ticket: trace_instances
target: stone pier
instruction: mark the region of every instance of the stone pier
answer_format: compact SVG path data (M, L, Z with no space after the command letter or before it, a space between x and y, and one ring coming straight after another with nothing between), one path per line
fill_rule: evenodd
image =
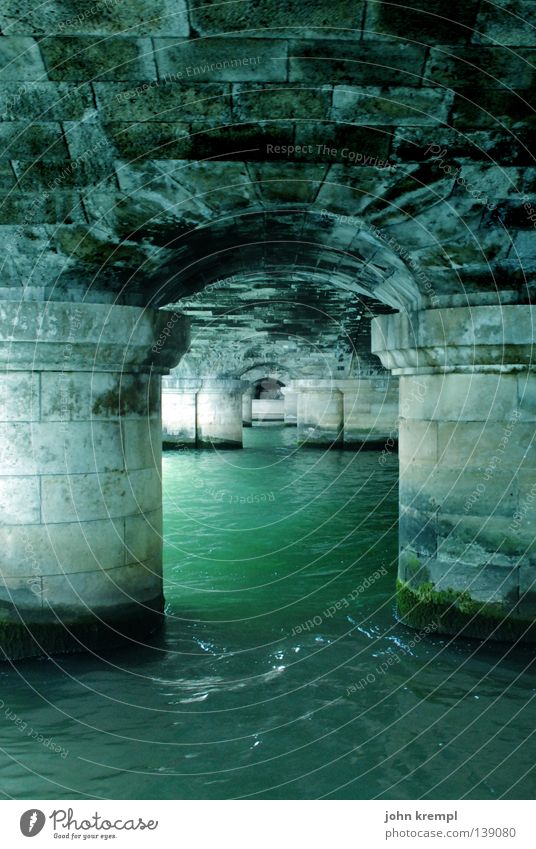
M298 444L313 447L341 447L343 439L343 395L331 379L300 379L293 382L293 386L297 394L297 434Z
M240 380L224 379L204 379L197 393L197 430L196 443L197 447L241 448L243 444L242 427L242 395L247 387L247 383Z
M141 641L160 624L163 608L162 580L160 375L176 364L188 343L183 319L174 321L172 334L162 333L171 314L133 307L78 303L2 302L0 308L1 403L0 498L0 546L2 551L0 591L0 656L15 658L112 647L126 639Z
M188 379L171 376L162 380L162 436L164 447L177 447L185 445L201 448L241 448L243 444L242 434L243 394L249 387L246 381L222 378L200 378Z
M534 641L536 606L536 452L534 443L536 423L536 381L533 362L535 309L527 305L440 309L379 317L373 321L373 350L400 381L400 550L398 592L398 612L405 622L418 628L433 624L439 632L485 638Z
M398 417L399 395L398 379L388 374L372 373L345 380L337 379L336 384L343 394L344 406L344 447L351 449L364 447L374 449L383 447L388 443L394 450L398 437Z
M297 426L297 394L292 385L281 388L281 391L284 397L284 424L290 426Z
M242 423L243 427L252 427L252 391L251 387L245 391L242 397Z
M197 391L199 387L199 380L179 379L172 376L168 376L162 379L162 432L163 448L169 448L187 446L195 447L197 430L196 422L197 416Z

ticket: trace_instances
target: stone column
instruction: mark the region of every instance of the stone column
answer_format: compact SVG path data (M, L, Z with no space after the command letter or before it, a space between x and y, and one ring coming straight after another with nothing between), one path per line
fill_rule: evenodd
M352 379L336 380L337 387L344 393L344 448L383 448L387 443L391 449L395 449L398 437L398 379L387 373L369 373Z
M219 378L211 379L205 378L200 381L197 397L197 417L196 421L197 431L197 447L241 448L243 444L242 429L242 394L248 387L248 382L239 380Z
M534 640L536 607L536 461L535 438L536 414L536 380L533 363L536 310L529 306L510 305L429 310L414 314L389 315L374 319L372 349L400 380L400 552L397 608L403 621L418 628L433 626L438 632L504 640Z
M284 396L284 424L290 426L297 426L297 394L292 385L288 385L281 388L281 391Z
M177 378L172 376L162 377L162 439L164 448L177 448L183 446L190 446L195 447L196 443L197 395L200 380Z
M0 487L0 656L14 658L114 647L126 639L141 640L160 624L163 608L162 582L160 374L175 364L188 345L183 318L173 314L124 306L68 303L2 302L0 306L0 408L1 412Z
M242 423L243 427L252 427L252 397L253 393L250 386L244 393L242 397Z
M340 447L343 439L343 395L330 379L301 379L294 382L294 388L298 395L297 410L298 444L313 447Z

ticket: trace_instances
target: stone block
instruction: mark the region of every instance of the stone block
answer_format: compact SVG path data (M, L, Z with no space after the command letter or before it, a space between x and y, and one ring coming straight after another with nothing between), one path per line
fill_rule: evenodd
M518 385L518 410L522 421L536 422L536 383L532 373L519 374L517 379Z
M141 188L137 190L135 195L131 193L90 191L84 198L84 208L90 225L94 223L97 227L105 227L114 232L128 236L139 231L147 236L152 236L158 239L159 243L167 243L170 248L178 231L182 233L183 219L200 212L193 198L188 198L176 184L175 194L172 190L162 193Z
M46 35L107 35L126 32L130 35L167 35L186 36L190 33L186 0L131 0L127 3L116 0L79 0L75 2L47 2L46 8L29 0L4 0L0 14L0 26L4 34L20 33Z
M457 528L453 527L449 536L438 536L437 557L441 562L448 564L464 564L470 572L491 562L500 568L515 569L519 562L520 554L508 554L500 548L486 545L484 535L477 534L473 540L468 540L466 534L460 535ZM486 518L482 517L481 522L485 524Z
M227 127L211 129L202 124L191 124L190 137L192 148L191 157L203 158L217 156L232 158L241 161L253 161L276 158L288 159L287 153L271 153L280 145L287 146L292 144L294 128L290 122L262 122L247 124L233 124Z
M53 123L28 123L18 121L0 122L0 156L4 159L38 159L42 161L56 161L65 160L67 156L67 150L60 125Z
M231 113L230 86L217 83L211 84L194 84L170 82L156 80L135 86L125 83L94 83L99 113L103 121L120 122L155 121L164 123L176 120L182 123L202 117L208 121L212 120L224 123L230 121Z
M507 566L519 562L536 563L536 539L534 533L534 524L524 518L514 525L512 517L494 516L492 521L487 515L472 515L468 511L458 514L439 513L437 523L437 532L441 545L448 545L448 540L455 539L460 550L467 549L467 561L477 565L489 559L489 554L493 553L493 562ZM484 559L478 550L487 552Z
M512 519L518 503L518 482L509 471L498 470L485 487L480 490L478 499L474 500L474 494L482 480L477 471L455 469L439 466L401 466L400 487L400 503L419 511L430 512L438 507L441 514L468 514L476 516L497 516Z
M167 156L173 159L183 159L192 156L193 143L190 134L190 128L188 124L178 122L168 123L154 121L136 124L115 122L105 124L104 129L110 142L114 146L118 156L125 159L163 159Z
M531 194L536 193L536 167L528 167L523 169L523 186L526 193Z
M71 422L65 427L55 422L14 423L0 424L0 433L2 466L6 473L11 475L48 474L74 474L120 470L125 468L120 427L118 422L97 422Z
M482 223L483 227L501 226L511 234L519 230L530 230L534 238L534 224L536 220L536 199L534 196L530 197L521 197L518 193L516 197L504 198L496 197L498 202L493 209L485 211ZM533 215L532 221L528 216Z
M250 179L246 166L240 162L201 162L193 160L174 160L170 159L136 162L122 165L118 172L118 178L122 191L138 193L142 189L153 191L180 202L195 197L200 201L209 203L211 197L223 190L227 198L230 185L236 193L238 184L242 190L251 194Z
M332 118L338 121L347 121L370 126L375 125L381 126L386 124L416 126L432 126L438 123L447 121L452 95L448 92L431 89L418 89L394 87L388 89L371 87L355 89L340 86L334 88Z
M453 193L454 197L468 193L475 197L479 195L486 199L486 203L495 203L502 199L511 197L518 198L523 185L523 169L511 167L501 167L491 164L479 164L466 162L461 164L454 184Z
M28 577L5 577L0 580L0 607L2 611L2 623L12 622L20 624L20 616L17 611L36 613L40 612L43 606L42 597L42 578L35 576Z
M381 160L378 167L366 165L361 162L360 166L338 164L332 165L320 189L317 205L322 209L345 209L345 214L364 211L371 205L384 205L383 197L391 193L395 185L399 182L400 178L390 166L387 160ZM339 149L339 155L343 152Z
M7 37L3 36L0 40L0 82L19 81L37 81L41 79L46 79L46 69L37 42L32 38L20 36Z
M408 548L414 551L419 555L435 556L437 547L437 518L435 512L425 513L401 504L399 522L399 543L401 549Z
M85 521L134 515L157 509L161 498L161 484L159 474L153 470L138 470L130 472L120 472L92 474L42 476L41 481L43 521L47 523Z
M42 121L52 121L75 120L81 119L86 111L94 108L93 97L90 84L84 83L73 85L66 83L58 83L33 81L28 83L4 82L0 90L0 114L4 120L13 120L30 119L37 122Z
M433 465L406 466L400 465L399 492L399 503L404 506L420 513L430 514L436 510L440 502L439 495L435 490L433 474L435 469Z
M328 445L334 442L342 442L344 414L343 407L343 395L339 390L323 389L312 389L298 391L297 413L298 443L306 445Z
M153 59L151 39L115 37L102 39L98 37L56 37L52 36L42 40L39 44L47 66L49 78L54 81L75 82L93 80L110 80L116 82L123 80L147 80L155 78L156 71Z
M173 80L185 82L237 82L253 80L264 82L282 81L287 79L287 42L283 41L257 38L215 38L185 41L169 38L158 38L154 40L156 60L160 79L170 75Z
M436 127L428 129L405 127L400 127L394 131L392 150L392 158L394 162L418 162L436 160L441 156L443 163L451 164L461 159L467 159L488 164L492 162L501 165L533 165L535 151L534 134L527 128L516 131L515 135L507 131L470 131L464 134L450 128Z
M210 389L201 391L197 395L196 420L196 438L198 446L223 445L241 447L242 443L242 403L241 394L232 394L225 392Z
M533 0L501 0L501 3L481 3L471 40L476 43L488 45L493 42L514 47L523 45L534 46L534 27L536 27L536 7Z
M78 619L90 615L92 611L101 615L106 612L117 613L117 608L150 602L161 594L161 577L155 564L140 564L136 563L107 569L76 573L68 576L47 576L43 578L43 596L48 610L55 611L65 619L71 613Z
M163 535L162 516L162 509L148 512L141 516L125 518L125 550L126 562L148 562L157 563L162 556Z
M436 464L438 457L438 423L434 421L422 421L401 418L399 424L399 454L401 466L429 464Z
M317 87L313 90L301 87L266 85L248 85L238 84L233 87L233 118L238 121L245 122L274 119L328 119L330 110L332 91L330 86Z
M39 374L32 372L21 371L7 372L3 371L0 375L0 419L5 422L19 422L38 421L40 414L40 391Z
M489 364L490 360L486 353L488 347L494 352L499 348L501 363L507 364L511 362L506 356L512 354L511 347L515 348L513 354L520 354L515 349L519 346L531 345L533 340L533 328L531 310L506 306L502 311L493 306L483 305L475 311L460 309L431 310L422 317L415 329L417 347L422 348L447 345L453 349L452 355L446 358L449 364L460 362L461 352L471 347L470 365L474 366L480 363ZM504 382L505 387L511 381L511 377L505 375ZM479 377L475 377L475 387L478 387ZM480 348L484 348L484 353L480 353ZM496 381L502 382L499 376Z
M30 193L0 192L0 224L25 224L35 221L40 223L63 223L68 224L87 221L86 220L80 196L78 192L57 190L53 192L39 193Z
M63 122L63 128L71 159L66 165L55 177L53 185L59 184L63 186L73 179L72 173L80 172L82 176L79 182L83 183L83 175L91 173L92 177L91 186L95 185L101 181L105 184L110 182L110 178L115 178L115 166L116 150L104 130L103 126L96 119L78 122Z
M519 514L518 519L528 523L535 523L536 517L536 479L532 468L524 468L520 470L516 470L515 475L518 487L518 503L517 507Z
M526 95L526 91L507 91L503 89L473 88L469 92L455 94L450 121L451 126L457 129L488 129L494 131L500 125L505 128L516 130L534 124L536 120L534 109L528 101Z
M50 575L69 575L76 572L92 572L98 569L107 569L126 562L123 519L115 521L106 519L101 521L63 523L46 525L10 526L0 527L0 545L2 549L2 576L25 576L29 578L39 578Z
M146 374L131 374L127 373L120 375L96 371L75 373L65 372L45 372L41 374L42 390L42 408L41 417L43 421L81 421L123 418L140 418L145 421L149 417L158 418L160 406L159 383Z
M432 48L424 70L424 84L434 83L458 90L479 88L494 89L530 89L534 84L536 78L534 69L536 57L536 49L524 48L514 51L500 47L468 46L462 46L451 49Z
M504 603L508 606L516 604L518 596L518 569L514 567L503 567L487 562L471 567L467 564L457 560L445 562L440 560L429 561L430 575L435 590L439 592L453 590L462 593L467 593L475 601L487 603ZM489 631L493 630L492 624Z
M517 375L478 373L476 374L463 374L423 375L405 378L400 384L400 400L401 410L406 407L413 410L413 415L422 419L439 421L480 422L491 420L502 422L508 420L517 406ZM417 413L416 402L419 406Z
M296 125L295 143L303 148L295 157L299 160L330 164L337 162L344 164L350 162L357 167L364 165L375 159L386 161L389 153L393 128L387 125L374 127L326 123L318 121L303 122Z
M0 225L0 232L2 239L9 240L9 251L4 252L1 287L4 291L4 297L13 298L14 288L18 297L22 296L24 284L24 294L42 299L45 291L57 285L57 280L65 266L65 258L51 251L46 252L50 245L50 234L47 230L47 224L36 227L22 225ZM22 371L29 365L23 354L20 358L13 357L14 349L8 352L6 348L4 363L9 362L9 370L14 370L18 361ZM55 229L62 225L53 225ZM36 274L37 265L40 273Z
M210 2L195 6L191 10L192 24L195 30L203 35L218 35L224 32L229 36L255 31L255 35L279 39L293 35L300 37L337 38L355 39L359 37L364 4L363 0L337 0L336 4L329 5L321 0L248 0L248 1L229 4Z
M312 203L317 196L326 170L325 166L305 163L286 163L284 167L278 162L260 162L252 163L249 167L252 181L260 198L268 204L277 203L295 203L299 201L306 203Z
M11 161L4 161L0 160L0 187L3 192L7 192L11 189L18 187Z
M39 478L33 477L18 477L5 475L0 477L0 523L7 525L21 525L37 523L41 522L41 504Z
M20 189L33 191L39 189L49 189L50 184L60 180L62 188L89 187L99 186L104 187L112 186L116 188L117 183L115 171L108 168L107 163L94 168L93 158L90 153L87 159L79 160L75 162L66 156L64 162L52 163L41 160L33 161L14 159L10 161L17 178L17 184Z
M497 469L515 469L519 467L535 468L536 464L536 444L534 438L534 426L517 418L500 422L493 421L467 422L438 422L438 451L441 462L452 468L476 467L481 470L482 483L492 479Z
M60 422L78 420L87 421L96 416L93 406L99 396L118 392L117 376L111 373L88 373L72 374L68 372L46 372L41 375L42 387L42 421ZM103 417L110 418L109 412L105 412ZM118 415L117 408L114 414Z
M132 217L139 216L144 229L148 218L153 215L165 217L166 227L161 236L161 240L171 245L184 226L184 219L191 221L207 220L228 211L230 192L235 209L250 207L254 194L247 168L244 162L222 161L170 160L145 160L122 165L118 170L118 177L121 187L131 195L124 204L120 201L115 211L121 222L127 221L127 227ZM86 208L87 214L92 215L94 192ZM174 232L170 221L173 216L177 221ZM146 209L148 214L145 221L141 220ZM165 241L168 233L170 242ZM186 249L182 241L182 250ZM105 196L110 199L109 193Z
M530 230L517 233L514 237L512 250L522 267L530 260L536 259L536 240L534 236L534 232Z
M145 419L129 420L121 420L122 444L122 451L124 459L126 471L140 469L156 469L159 473L161 464L162 431L160 421L154 417Z
M464 43L469 40L476 16L478 0L451 0L447 8L442 0L411 0L410 5L404 0L393 0L389 3L377 2L368 2L363 31L364 38L377 38L380 34L428 44L441 43L449 44Z
M425 46L405 42L377 42L356 40L343 42L301 41L291 43L289 50L289 80L315 86L343 84L374 86L420 86L425 56ZM315 92L313 89L310 93L310 101L314 102Z
M417 588L424 583L429 582L429 570L428 566L430 559L426 554L419 554L409 546L405 546L400 549L398 560L398 578L412 587Z

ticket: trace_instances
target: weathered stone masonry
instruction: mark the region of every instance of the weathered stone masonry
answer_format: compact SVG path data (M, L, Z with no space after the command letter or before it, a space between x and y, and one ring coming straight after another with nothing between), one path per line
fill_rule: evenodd
M157 520L147 530L148 518L159 513L157 414L153 373L174 366L187 347L184 327L145 308L187 311L192 322L191 363L203 350L212 375L235 380L259 363L278 363L298 352L296 339L314 310L314 341L325 339L312 374L300 372L294 379L362 379L367 363L351 360L363 304L380 315L374 351L401 383L401 517L400 612L412 624L436 622L439 630L509 638L527 636L533 617L532 364L535 221L534 112L530 99L535 73L534 4L528 0L409 0L366 0L205 3L159 0L48 3L47 7L6 0L0 11L0 231L3 247L1 282L3 364L0 389L5 400L0 509L3 517L1 647L11 657L113 642L110 628L143 637L161 611ZM241 315L221 317L226 294L245 299ZM118 407L124 381L135 407ZM220 333L212 336L206 314L214 308ZM135 545L128 533L136 523L142 528ZM327 373L315 367L330 350ZM255 324L255 337L246 342L248 319ZM289 395L289 416L294 416L298 397ZM363 419L352 422L358 438ZM215 367L231 362L230 374Z

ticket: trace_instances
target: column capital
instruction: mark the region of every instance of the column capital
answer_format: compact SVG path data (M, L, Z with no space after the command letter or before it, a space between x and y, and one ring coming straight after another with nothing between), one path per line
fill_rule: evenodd
M512 372L533 369L536 361L534 341L536 320L536 308L530 305L496 305L494 306L460 307L391 314L376 317L372 323L372 352L380 357L382 364L395 375L463 372Z
M292 381L289 389L297 393L303 392L310 393L314 392L327 393L337 393L341 391L338 385L337 379L333 378L300 378Z
M171 374L163 379L162 386L163 391L170 392L178 392L192 394L202 393L205 394L237 394L242 395L250 389L250 382L239 379L227 378L214 378L198 377L190 378L176 377Z
M3 301L0 305L0 365L5 370L58 371L125 371L164 373L177 364L189 345L188 320L181 314L144 308L103 304L68 302L25 302Z

